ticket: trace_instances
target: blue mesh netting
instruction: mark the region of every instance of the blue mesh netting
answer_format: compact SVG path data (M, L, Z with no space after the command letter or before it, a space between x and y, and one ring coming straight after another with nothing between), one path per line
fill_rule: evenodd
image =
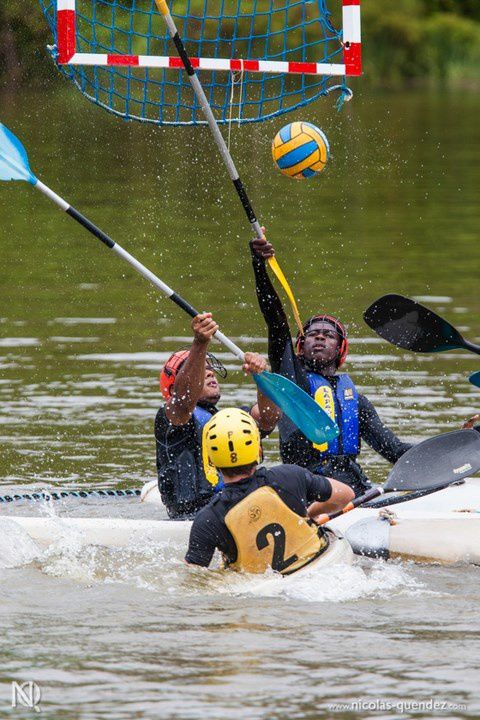
M193 57L206 57L343 63L341 32L335 29L325 0L171 0L170 8L188 53ZM179 70L131 67L63 66L59 69L93 102L125 118L163 124L200 124L204 120L185 73ZM343 78L301 75L276 75L201 70L199 76L218 122L255 122L282 114L311 102L340 85L347 92ZM77 0L77 52L140 55L175 56L175 50L153 0ZM41 7L56 40L56 0L40 0Z

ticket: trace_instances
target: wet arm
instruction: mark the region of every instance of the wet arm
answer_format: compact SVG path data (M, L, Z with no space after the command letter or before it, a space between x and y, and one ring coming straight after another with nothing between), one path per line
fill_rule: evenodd
M291 344L291 336L287 318L280 299L272 283L267 271L265 260L256 254L251 245L252 260L255 282L257 299L268 329L268 352L270 364L273 372L278 372L286 347Z
M343 509L355 496L354 491L347 485L339 481L321 476L313 475L314 480L310 483L313 490L306 497L311 503L308 508L308 514L312 519L321 514L330 513ZM325 493L321 494L314 491L318 485L320 477L324 484L329 486L329 496Z
M257 390L257 404L252 407L250 413L263 433L268 434L272 432L281 416L281 412L275 404L259 390Z
M413 446L412 444L403 442L386 426L382 422L374 406L366 397L361 395L359 399L360 429L361 436L374 450L391 463L395 463L405 452Z
M188 549L185 558L185 562L189 565L198 565L202 567L208 567L213 557L216 547L216 539L214 534L208 524L201 515L197 515L193 522L190 534Z
M166 417L172 425L185 425L190 419L203 391L207 356L207 349L213 336L218 329L218 325L213 319L211 313L201 313L192 319L192 329L194 333L194 339L188 357L180 369L176 377L171 397L166 404L165 411Z
M280 409L266 396L257 387L257 404L251 408L250 413L264 434L269 434L274 428L281 415ZM251 375L260 374L268 369L267 361L260 354L251 352L246 352L244 358L243 369Z
M165 413L169 421L174 425L185 425L190 419L201 395L204 386L207 351L207 344L194 341L191 348L189 356L179 371L175 383L171 398L168 401L165 409Z

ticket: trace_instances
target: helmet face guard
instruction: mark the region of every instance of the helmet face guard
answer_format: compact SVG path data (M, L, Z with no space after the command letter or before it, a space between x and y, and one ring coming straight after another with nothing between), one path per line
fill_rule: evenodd
M172 354L163 367L160 374L160 389L163 396L167 401L170 398L177 374L188 357L190 352L189 350L181 350ZM227 376L227 371L219 359L210 353L207 353L207 361L212 370L224 380Z
M336 361L337 368L340 368L346 360L348 352L348 340L345 326L336 317L326 314L320 314L313 316L306 321L303 326L303 335L299 332L296 337L295 348L297 355L301 355L300 350L303 349L304 335L312 324L317 321L328 323L334 327L341 339L338 355Z

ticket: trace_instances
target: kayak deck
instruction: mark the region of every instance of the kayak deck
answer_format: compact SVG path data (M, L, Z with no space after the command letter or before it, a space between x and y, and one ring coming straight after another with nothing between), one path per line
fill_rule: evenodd
M451 563L463 562L480 564L480 478L470 478L464 481L423 497L386 507L381 510L374 508L359 508L340 517L329 523L329 527L346 536L356 554L388 559L398 557L420 561ZM152 481L144 486L141 496L142 502L155 503L164 510L156 481ZM393 524L383 518L387 510L394 514Z
M411 559L420 562L437 562L446 564L463 563L480 564L480 515L453 513L433 513L429 515L411 512L399 518L393 513L391 517L366 517L349 526L345 533L355 553L371 557Z
M65 536L77 533L82 544L89 545L101 545L107 547L127 547L135 543L148 542L164 542L168 541L187 544L192 521L161 521L125 519L95 518L31 517L10 516L0 519L0 530L4 520L16 523L22 527L39 546L46 547Z
M480 477L449 487L434 494L379 510L372 508L359 508L332 521L328 526L335 532L345 536L356 554L386 558L402 557L415 560L449 563L466 562L480 565ZM38 545L45 547L67 536L77 534L80 544L110 547L126 547L151 542L169 542L182 544L181 552L186 548L192 521L167 520L156 482L152 481L142 490L142 501L155 503L163 519L156 520L97 518L23 517L14 516L0 517L0 532L3 521L13 522L22 527ZM390 520L383 518L388 512L393 514Z

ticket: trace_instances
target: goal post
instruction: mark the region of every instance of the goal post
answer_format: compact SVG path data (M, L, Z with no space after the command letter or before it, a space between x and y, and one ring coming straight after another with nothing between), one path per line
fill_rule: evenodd
M342 17L343 21L342 42L343 63L335 63L296 61L283 61L241 58L190 57L192 64L196 69L215 71L242 71L247 72L342 76L360 76L362 72L361 41L360 0L342 0ZM119 66L135 66L149 68L167 68L176 69L183 68L181 60L175 56L134 55L130 54L89 52L77 52L76 17L76 5L79 0L57 0L57 15L56 19L58 63L68 65Z
M349 99L351 92L345 80L362 74L362 53L360 19L360 0L169 0L169 8L190 56L193 67L200 72L206 93L220 123L228 123L233 119L239 123L256 122L277 116L308 104L338 89L342 99ZM161 124L203 124L201 110L191 97L181 60L172 54L171 44L153 0L38 0L55 39L50 51L58 67L90 100L122 117Z

